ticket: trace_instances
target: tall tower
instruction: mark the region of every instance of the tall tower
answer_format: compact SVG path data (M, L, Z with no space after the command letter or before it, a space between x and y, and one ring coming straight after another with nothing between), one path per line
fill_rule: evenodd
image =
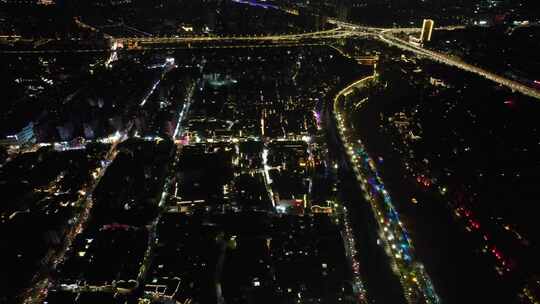
M434 26L434 21L430 19L424 19L421 33L420 40L421 43L425 43L431 41L432 34Z

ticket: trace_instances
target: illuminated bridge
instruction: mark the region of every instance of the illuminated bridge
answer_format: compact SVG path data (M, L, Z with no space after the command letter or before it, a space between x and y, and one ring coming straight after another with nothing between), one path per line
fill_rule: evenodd
M432 60L476 74L510 89L516 91L533 98L540 99L540 91L536 89L486 70L463 61L458 58L454 58L442 53L423 48L404 40L396 37L391 34L396 30L384 30L379 33L378 39L390 45L395 46L401 49L409 51L421 56L429 58Z
M259 36L255 35L249 36L204 36L182 37L119 37L111 38L111 41L119 47L130 49L145 49L163 46L184 46L192 48L205 47L212 47L216 48L223 47L250 47L280 45L296 45L325 44L333 42L338 39L348 38L353 36L357 36L361 33L341 28L336 28L331 30L294 34L282 34Z
M0 36L0 44L9 44L17 42L24 43L31 47L24 50L0 50L0 53L18 53L22 54L43 53L52 53L75 52L75 53L121 51L130 50L155 50L180 49L191 48L195 49L208 48L244 48L267 47L302 46L331 45L342 39L364 36L370 33L357 31L340 27L334 29L305 33L264 35L238 36L211 35L189 36L162 36L126 37L113 37L107 34L105 38L108 43L109 47L105 47L102 41L96 41L95 47L89 46L88 43L80 47L76 46L79 40L70 40L75 46L65 49L57 49L53 46L56 39L33 39L16 36Z
M534 98L540 99L540 91L515 81L441 53L426 49L394 36L397 32L408 33L418 32L419 28L394 28L390 29L362 26L332 19L328 22L337 26L333 29L306 33L290 34L282 34L259 36L203 36L181 37L106 37L111 43L111 48L59 50L48 49L18 51L14 50L0 51L2 53L51 53L74 52L96 52L126 50L139 50L191 48L240 48L298 46L323 45L333 46L337 41L342 39L369 36L384 42L388 44L447 65L453 66L466 71L474 73L508 88ZM29 41L21 37L0 36L0 42L19 41ZM460 26L451 26L453 27L438 28L438 30L454 30L464 28ZM51 40L45 41L33 41L34 45L45 45Z

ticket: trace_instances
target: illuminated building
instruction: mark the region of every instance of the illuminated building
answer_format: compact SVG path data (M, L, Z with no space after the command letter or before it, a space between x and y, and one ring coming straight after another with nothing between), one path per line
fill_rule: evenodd
M29 124L25 126L22 130L17 133L13 135L10 135L5 139L0 140L0 145L6 145L4 146L14 145L18 145L31 144L36 143L36 135L34 131L34 124L35 123L31 122Z
M421 33L420 40L421 43L425 43L431 41L432 34L434 26L434 21L430 19L424 19Z

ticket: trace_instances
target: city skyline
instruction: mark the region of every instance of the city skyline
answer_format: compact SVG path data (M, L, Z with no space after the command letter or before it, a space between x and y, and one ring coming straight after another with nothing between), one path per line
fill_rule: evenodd
M5 97L0 118L0 192L6 203L0 208L3 272L0 276L0 303L78 304L95 303L358 303L500 303L533 304L540 300L538 242L534 206L537 194L540 133L536 123L540 96L538 44L540 18L535 1L470 1L230 0L202 1L172 0L29 1L9 0L0 3L0 59Z

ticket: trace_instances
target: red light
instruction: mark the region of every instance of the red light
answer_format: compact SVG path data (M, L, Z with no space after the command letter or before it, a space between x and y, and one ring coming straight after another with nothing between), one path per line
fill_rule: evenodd
M502 260L502 255L495 246L494 248L493 246L492 251L492 252L498 260Z
M425 187L427 187L431 186L431 180L427 177L423 175L419 175L421 176L417 176L416 181L421 185Z

